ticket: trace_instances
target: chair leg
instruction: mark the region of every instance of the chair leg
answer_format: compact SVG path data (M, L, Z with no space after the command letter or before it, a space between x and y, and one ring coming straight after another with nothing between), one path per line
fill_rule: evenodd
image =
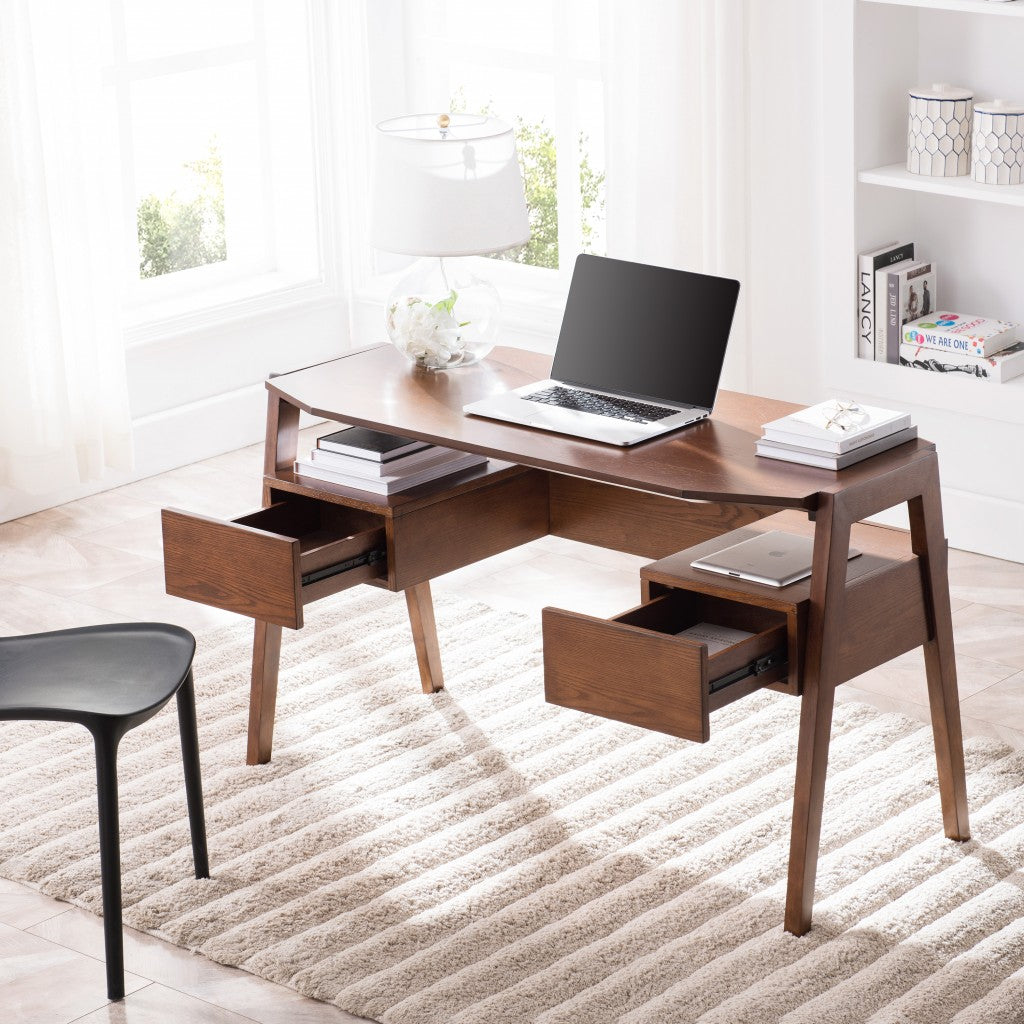
M95 732L94 737L96 758L103 920L107 987L108 999L115 1001L123 999L124 991L121 873L116 759L120 736L107 732Z
M188 812L195 872L196 878L209 878L209 868L196 716L193 675L191 670L176 695Z

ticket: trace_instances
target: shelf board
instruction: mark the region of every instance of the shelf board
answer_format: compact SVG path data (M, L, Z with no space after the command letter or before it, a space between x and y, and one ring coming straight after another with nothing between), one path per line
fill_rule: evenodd
M858 182L888 187L1013 206L1024 207L1024 185L993 185L976 182L969 175L954 177L934 177L908 172L904 164L893 164L858 172Z
M935 10L999 15L1015 17L1024 17L1024 0L1016 0L1016 2L992 2L992 0L863 0L866 2L894 6L921 8Z
M871 397L890 408L903 408L908 405L939 411L945 417L953 409L959 414L1008 423L1024 423L1024 375L1003 383L980 380L961 374L941 374L913 368L851 357L832 367L833 387L842 393L871 403Z

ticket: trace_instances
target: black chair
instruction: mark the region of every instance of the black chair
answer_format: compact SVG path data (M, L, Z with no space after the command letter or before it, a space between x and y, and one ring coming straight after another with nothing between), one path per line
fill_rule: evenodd
M119 1001L124 995L121 877L116 759L119 742L128 731L149 719L176 695L195 877L209 877L192 669L196 640L187 630L154 622L94 626L0 639L0 720L43 720L81 723L93 734L96 755L103 918L108 998Z

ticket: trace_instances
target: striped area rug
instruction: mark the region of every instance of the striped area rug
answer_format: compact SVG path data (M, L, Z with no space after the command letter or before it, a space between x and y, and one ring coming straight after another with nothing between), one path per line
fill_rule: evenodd
M538 622L454 600L436 602L449 689L431 698L420 694L402 598L364 588L311 608L307 628L285 637L274 763L253 769L243 765L251 630L243 623L204 638L196 672L213 879L192 879L174 714L169 710L125 738L120 760L126 924L386 1024L658 1022L894 1022L1020 1022L1024 1014L1024 754L983 739L966 744L973 840L961 845L943 840L930 732L909 720L850 703L837 706L813 931L798 939L781 930L798 702L772 692L756 695L713 715L711 743L695 745L551 707L543 703ZM0 729L0 872L97 912L100 906L91 743L80 729L5 722Z

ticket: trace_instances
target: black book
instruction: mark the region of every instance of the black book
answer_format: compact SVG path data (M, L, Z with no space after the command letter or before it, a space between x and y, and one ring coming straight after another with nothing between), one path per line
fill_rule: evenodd
M317 447L323 450L341 453L378 462L386 462L413 452L430 447L430 443L358 426L352 426L318 438Z

